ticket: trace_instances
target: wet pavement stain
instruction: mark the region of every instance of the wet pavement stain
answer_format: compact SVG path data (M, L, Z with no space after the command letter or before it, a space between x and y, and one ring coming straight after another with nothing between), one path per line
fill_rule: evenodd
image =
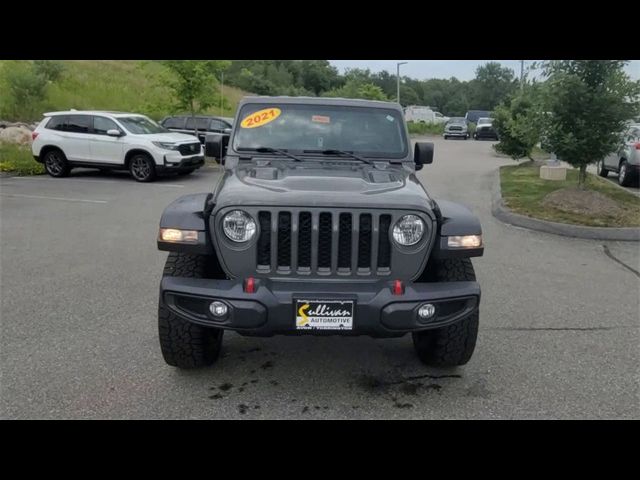
M233 386L231 383L225 383L221 385L220 384L219 389L224 392L225 392L230 390Z
M394 408L405 409L413 408L416 406L399 397L417 397L428 392L441 392L443 385L433 382L429 383L418 381L425 379L456 379L462 376L458 374L450 374L440 375L428 374L411 376L393 375L393 371L389 371L385 376L379 376L367 374L357 376L355 384L360 388L372 395L379 396L385 396L391 400Z
M260 368L264 370L271 368L273 368L274 364L273 361L269 360L261 365Z
M221 393L217 393L212 395L211 396L210 394L209 399L219 399L223 398L223 395L219 394Z
M302 413L307 413L309 411L309 407L308 406L304 406L302 410Z
M239 406L238 404L238 409L239 413L245 415L249 407L248 406L244 404L240 404Z

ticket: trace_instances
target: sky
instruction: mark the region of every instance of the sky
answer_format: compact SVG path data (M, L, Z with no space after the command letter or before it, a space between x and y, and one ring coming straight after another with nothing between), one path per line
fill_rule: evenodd
M369 69L373 72L386 70L395 75L397 62L407 61L408 63L400 66L400 75L422 80L430 78L449 78L453 76L463 81L474 79L476 67L493 60L330 60L330 63L337 67L342 74L346 68L354 68ZM640 80L640 60L632 60L625 69L632 79ZM512 69L518 78L520 73L520 60L496 60L503 65ZM527 60L524 66L531 65L533 61Z

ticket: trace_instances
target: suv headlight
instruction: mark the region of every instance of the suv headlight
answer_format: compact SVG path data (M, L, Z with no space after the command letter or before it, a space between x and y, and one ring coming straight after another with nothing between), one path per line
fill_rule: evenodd
M170 150L178 150L178 145L174 143L166 142L155 142L154 140L153 144L158 147L163 149Z
M250 240L256 234L256 223L252 217L244 211L238 210L233 210L225 215L223 218L223 230L226 236L231 240L235 242L245 242Z
M398 220L394 226L392 232L394 240L399 244L405 246L414 245L420 241L424 235L425 227L424 221L420 217L410 214L409 215L405 215Z

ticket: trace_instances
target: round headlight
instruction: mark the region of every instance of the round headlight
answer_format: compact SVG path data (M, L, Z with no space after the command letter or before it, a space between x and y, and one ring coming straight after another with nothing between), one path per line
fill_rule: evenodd
M420 241L424 234L425 229L425 225L422 219L415 215L405 215L394 225L393 232L393 237L396 242L401 245L406 246L414 245Z
M223 219L223 229L226 236L231 240L235 242L245 242L251 239L256 234L256 224L253 218L245 212L240 210L234 210L225 215Z

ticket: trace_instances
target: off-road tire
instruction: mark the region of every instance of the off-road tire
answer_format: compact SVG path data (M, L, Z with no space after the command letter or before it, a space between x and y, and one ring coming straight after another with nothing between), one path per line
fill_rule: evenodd
M479 314L478 311L451 325L436 329L413 333L413 341L416 352L421 361L428 365L446 367L452 367L466 364L470 359L475 348L477 338L479 322ZM462 281L476 281L475 273L470 259L465 258L461 259L448 259L437 263L437 280L441 282Z
M46 152L43 159L45 170L51 177L60 178L68 176L71 170L65 155L61 150L55 148Z
M172 313L160 299L158 313L159 340L162 354L165 361L169 365L184 369L198 368L211 365L218 359L221 349L224 330L220 329L205 327L183 320ZM163 276L203 278L206 266L207 257L198 255L171 252L168 257L164 269Z

